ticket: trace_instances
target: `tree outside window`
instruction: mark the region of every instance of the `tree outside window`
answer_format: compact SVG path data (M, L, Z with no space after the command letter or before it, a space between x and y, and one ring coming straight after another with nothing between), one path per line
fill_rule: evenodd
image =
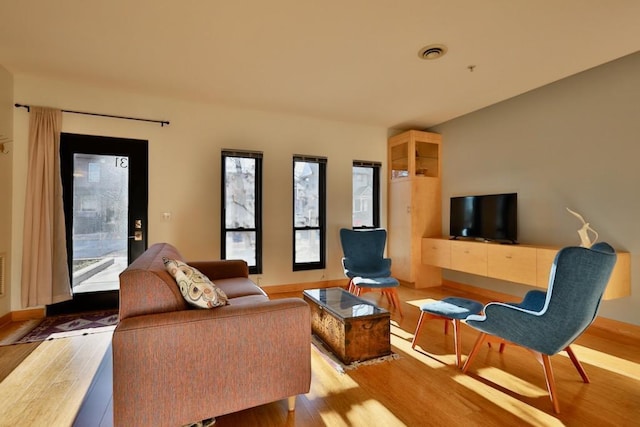
M380 205L379 201L380 185L380 172L381 164L376 162L354 161L353 166L352 189L352 224L353 228L378 228L380 225Z
M222 259L243 259L248 263L250 274L260 274L262 270L261 242L262 238L262 210L261 199L262 177L262 153L250 152L222 151L222 224L221 255Z
M320 269L325 268L325 235L326 177L326 158L315 158L303 156L295 156L293 167L293 232L294 236L293 247L293 270Z

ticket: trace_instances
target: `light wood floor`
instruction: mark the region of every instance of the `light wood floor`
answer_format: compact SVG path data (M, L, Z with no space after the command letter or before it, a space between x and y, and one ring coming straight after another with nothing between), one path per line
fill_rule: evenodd
M0 426L68 426L72 425L95 373L110 343L112 332L106 332L42 342L39 346L0 383Z
M561 415L554 414L547 394L542 368L527 350L511 346L502 355L495 349L483 348L467 375L456 368L452 335L443 335L443 321L430 321L424 326L415 351L410 346L422 302L450 295L467 296L486 302L486 298L456 290L437 288L418 290L400 288L404 319L392 313L392 347L401 359L338 374L313 350L312 355L312 383L310 393L297 398L296 412L288 414L285 400L217 418L216 426L349 426L504 426L521 425L544 426L637 426L640 416L640 343L636 337L613 333L592 326L572 347L591 378L591 384L584 384L568 358L557 354L552 360L560 401ZM42 343L0 386L0 425L42 425L63 426L72 425L76 413L110 341L110 334L94 334ZM102 398L103 408L82 425L109 426L112 418L103 409L109 406L108 398ZM463 355L468 353L478 333L464 324L462 329ZM375 294L365 294L365 298L387 305Z

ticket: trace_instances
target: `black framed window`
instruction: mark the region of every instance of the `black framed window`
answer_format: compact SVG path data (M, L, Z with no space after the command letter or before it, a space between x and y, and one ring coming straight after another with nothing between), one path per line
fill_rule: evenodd
M352 203L352 225L354 229L363 228L380 228L380 175L381 163L354 160L353 165L352 192L353 190Z
M294 156L293 161L293 271L319 269L325 269L326 225L326 174L327 158L304 156Z
M221 222L222 226L221 241L221 259L243 259L248 263L250 274L262 274L262 160L263 156L261 152L222 150L222 209Z

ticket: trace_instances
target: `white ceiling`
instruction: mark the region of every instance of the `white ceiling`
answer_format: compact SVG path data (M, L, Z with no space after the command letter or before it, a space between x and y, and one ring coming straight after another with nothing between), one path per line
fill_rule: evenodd
M0 0L0 64L13 73L40 74L140 92L236 106L291 113L398 128L426 128L640 50L640 0L226 0ZM418 49L433 42L447 45L448 53L436 62L418 59Z

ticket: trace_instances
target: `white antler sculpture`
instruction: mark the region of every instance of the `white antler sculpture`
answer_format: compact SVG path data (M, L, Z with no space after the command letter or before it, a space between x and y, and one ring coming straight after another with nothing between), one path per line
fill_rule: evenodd
M581 242L581 247L591 248L592 244L596 242L598 238L598 233L592 228L590 226L579 213L573 211L567 207L567 211L568 211L579 219L583 224L581 228L577 231L579 235ZM589 230L595 235L592 242L588 234Z

